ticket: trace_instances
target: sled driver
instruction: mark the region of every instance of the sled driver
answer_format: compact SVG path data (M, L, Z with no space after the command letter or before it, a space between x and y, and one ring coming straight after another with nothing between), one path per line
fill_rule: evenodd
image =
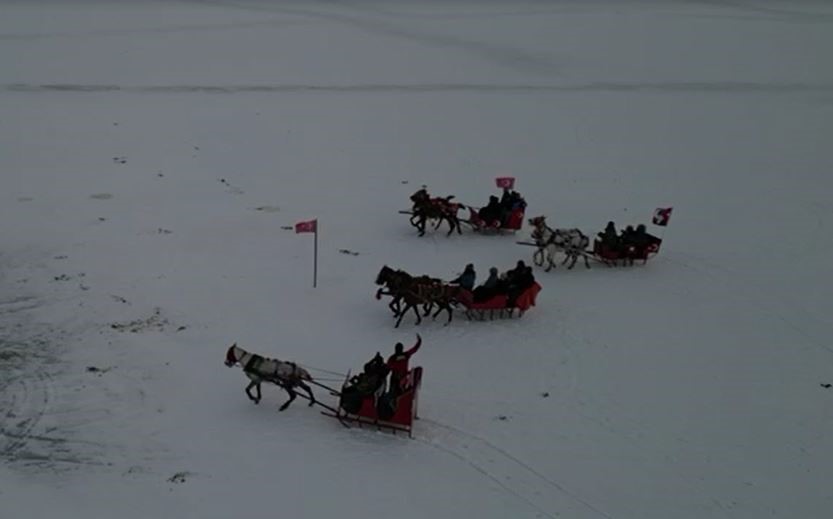
M407 376L408 370L409 359L421 347L421 336L417 333L417 341L415 345L408 350L404 350L404 345L400 342L396 343L394 354L389 357L387 361L387 365L391 374L391 380L390 387L392 392L399 393L401 390L401 381Z

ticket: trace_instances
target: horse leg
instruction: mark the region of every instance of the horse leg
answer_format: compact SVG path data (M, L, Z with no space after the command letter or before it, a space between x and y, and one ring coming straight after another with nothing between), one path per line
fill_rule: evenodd
M546 259L546 264L545 271L548 272L556 266L554 260L555 252L550 246L546 250L545 261Z
M447 302L443 303L438 302L438 310L434 314L432 318L434 321L443 310L448 312L449 317L446 325L451 322L453 310L451 304Z
M538 248L533 254L533 263L537 266L543 266L544 260L544 249L542 248Z
M308 394L309 398L310 401L308 405L309 407L313 406L316 402L316 400L313 393L311 389L308 385L303 382L299 380L297 383L298 387L302 388Z
M398 320L396 321L395 328L398 328L403 318L406 313L412 306L410 303L406 302L406 305L404 309L400 312Z
M572 253L571 251L571 256L572 260L569 267L568 266L568 270L571 270L575 265L578 259L578 255L574 250Z
M426 317L430 314L432 309L433 309L433 304L432 302L428 302L423 305L423 312L424 310L423 316Z
M253 381L252 380L245 389L245 391L250 400L254 401L255 404L258 404L261 398L260 383ZM252 388L257 388L258 397L253 396L250 391Z
M282 386L285 391L289 394L289 400L282 405L279 409L279 411L283 411L287 409L291 403L295 400L297 395L293 389L289 386Z

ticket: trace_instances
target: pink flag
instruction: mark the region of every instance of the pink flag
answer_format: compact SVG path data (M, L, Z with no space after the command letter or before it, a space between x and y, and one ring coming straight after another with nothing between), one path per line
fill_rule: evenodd
M513 189L514 187L515 177L499 177L494 180L496 180L496 184L498 188L509 189Z
M312 220L299 222L295 224L295 233L308 233L312 232L313 233L317 232L317 219Z
M657 208L654 213L653 220L653 224L660 226L667 226L672 212L673 208L669 207L670 208Z

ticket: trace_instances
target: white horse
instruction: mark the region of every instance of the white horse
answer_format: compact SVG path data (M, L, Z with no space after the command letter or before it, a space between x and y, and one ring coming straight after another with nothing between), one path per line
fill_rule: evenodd
M229 367L239 364L243 369L245 374L251 381L244 391L250 399L257 405L262 397L260 384L264 381L272 382L286 391L290 398L278 410L284 411L296 398L297 394L293 389L299 387L308 393L310 407L317 402L309 386L304 382L313 380L308 372L293 362L285 362L275 359L266 358L249 352L239 347L235 343L227 349L225 364ZM257 396L252 395L250 391L253 387L257 389Z
M572 270L579 257L583 257L586 268L590 268L587 249L590 244L590 239L577 228L565 228L553 229L546 225L544 216L539 216L527 220L534 228L532 236L538 248L533 255L533 262L540 267L546 264L545 271L549 271L556 266L556 256L559 251L566 255L562 265L572 260L567 268Z

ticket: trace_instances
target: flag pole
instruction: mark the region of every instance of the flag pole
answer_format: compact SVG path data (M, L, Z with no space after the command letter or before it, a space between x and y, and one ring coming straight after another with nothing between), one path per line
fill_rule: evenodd
M313 287L316 288L317 286L317 267L318 245L318 232L319 224L317 220L315 225L314 240L314 260L313 271L314 269L313 276Z

